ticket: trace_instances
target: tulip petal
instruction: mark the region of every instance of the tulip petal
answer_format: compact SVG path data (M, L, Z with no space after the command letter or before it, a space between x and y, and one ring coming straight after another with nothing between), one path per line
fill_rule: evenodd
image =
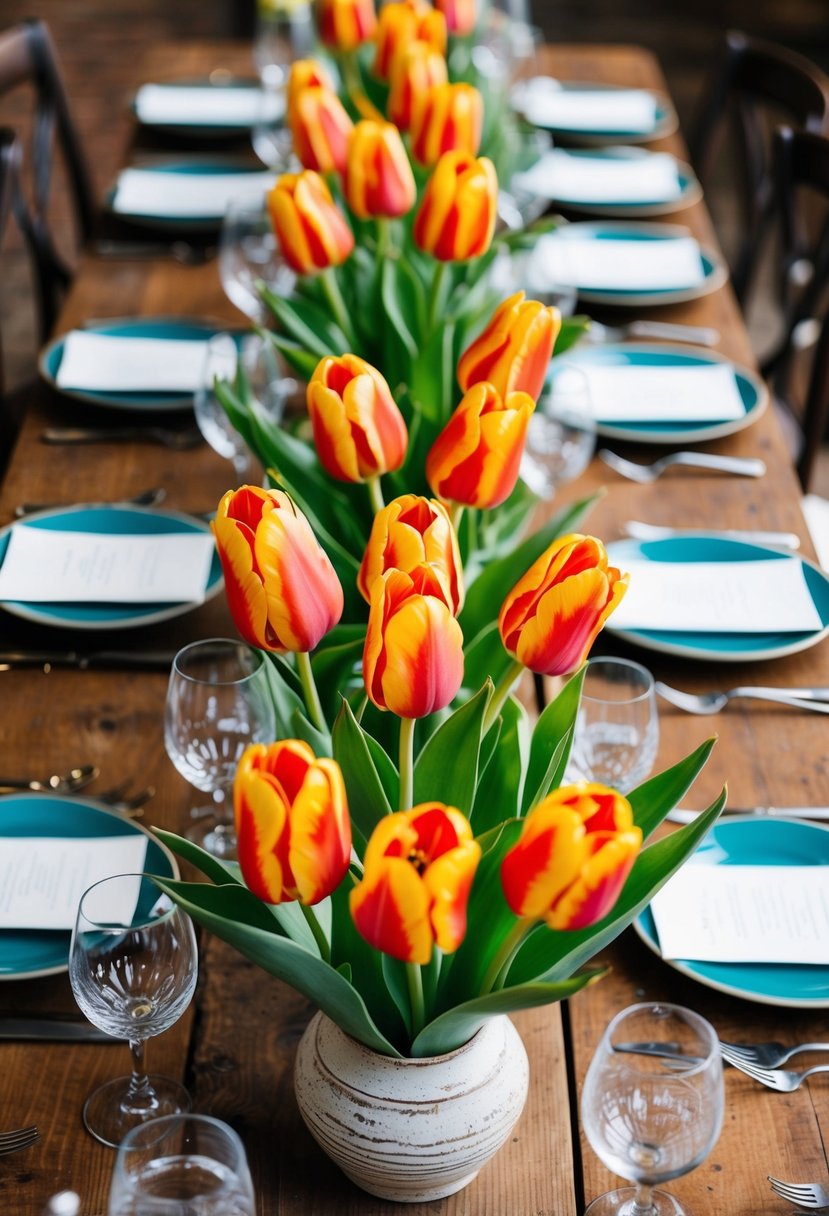
M298 897L304 905L316 904L338 886L347 871L351 852L351 828L347 810L345 789L339 766L322 758L309 770L292 806L289 859Z
M271 650L277 643L268 621L268 600L254 556L253 538L246 534L246 530L234 520L217 516L211 525L216 541L225 579L225 593L232 618L241 636L251 645Z
M575 812L565 806L545 803L539 805L526 820L524 831L516 846L505 855L501 869L501 879L506 901L517 916L538 918L546 914L552 905L575 879L588 853L583 824Z
M436 944L445 953L452 953L459 947L465 937L467 929L467 909L469 894L481 854L480 846L473 840L455 848L438 857L427 869L423 878L431 900L431 922Z
M463 637L459 626L444 602L433 597L413 596L387 621L384 636L386 666L382 678L383 698L386 706L400 716L412 718L421 717L447 706L457 694L463 678Z
M272 781L259 779L249 774L234 784L234 809L237 838L237 857L246 884L257 897L270 904L278 904L293 897L288 893L293 884L287 853L287 830L288 811L285 802Z
M606 836L602 833L591 839L591 855L584 865L578 879L564 894L545 918L550 928L576 930L593 924L604 917L615 905L641 846L642 834L640 829L633 828L626 832Z
M292 651L311 651L340 618L344 604L342 588L328 557L319 545L305 517L288 509L268 511L257 529L255 551L267 598L269 621L282 647Z
M418 873L408 861L394 857L383 857L370 868L366 867L364 878L350 894L350 909L357 929L370 945L402 961L426 965L431 958L433 942L427 890Z

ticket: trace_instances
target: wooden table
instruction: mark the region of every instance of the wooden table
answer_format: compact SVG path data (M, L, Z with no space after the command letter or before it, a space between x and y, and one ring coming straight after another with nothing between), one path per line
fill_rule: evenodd
M448 1216L570 1216L614 1182L579 1134L578 1088L602 1030L614 1012L640 998L670 998L707 1015L723 1038L829 1038L826 1014L763 1006L711 991L661 964L629 930L606 954L613 974L568 1003L515 1017L531 1058L532 1080L528 1105L511 1141L465 1191L427 1209ZM310 1013L305 1001L209 936L204 941L197 998L182 1022L149 1045L149 1067L185 1079L197 1108L235 1125L247 1146L263 1216L345 1212L371 1216L396 1209L355 1189L318 1150L299 1121L290 1085L293 1050ZM165 674L52 670L1 673L0 726L6 767L23 773L60 770L82 761L101 767L100 790L127 776L157 787L144 821L177 830L186 826L193 793L165 756L162 734ZM69 1185L82 1193L85 1216L103 1214L114 1155L84 1134L79 1115L84 1098L95 1085L128 1069L125 1046L0 1043L0 1127L37 1123L42 1139L25 1153L0 1159L0 1210L14 1216L38 1216L48 1195ZM711 1156L695 1171L670 1187L701 1216L770 1216L790 1209L767 1188L766 1173L799 1180L825 1177L829 1122L829 1087L819 1082L788 1096L762 1089L739 1072L727 1072L725 1128ZM0 496L0 525L9 522L18 501L125 498L151 485L165 485L169 507L196 512L212 508L231 481L228 465L205 447L183 454L144 444L76 448L44 447L38 437L45 424L95 422L98 414L44 389L34 396ZM745 702L714 720L694 719L661 704L660 769L677 759L716 729L720 741L688 804L703 807L728 780L732 806L829 804L826 718ZM676 472L650 488L625 482L596 462L564 499L603 485L608 492L589 518L589 530L609 541L628 517L679 525L755 527L796 531L812 553L798 504L799 490L773 414L769 412L749 429L709 448L764 457L770 471L762 481ZM94 317L130 314L187 314L240 320L222 295L215 263L185 268L170 260L119 262L91 257L83 264L60 320L61 332ZM683 687L729 687L734 683L829 684L828 646L770 663L706 667L649 653L644 659L660 676ZM657 63L636 47L562 46L549 50L549 68L559 78L665 88ZM659 309L653 316L718 327L723 353L746 365L754 361L733 295L727 287L692 303ZM215 66L247 71L246 47L171 45L155 50L131 81L196 76ZM174 648L198 636L234 634L221 598L178 620L118 637L118 644ZM75 1010L66 977L0 984L0 1011ZM63 637L3 616L2 642L78 646L80 636ZM699 203L677 217L708 244L716 242L705 208ZM674 135L658 144L684 158L683 141ZM620 653L622 645L603 637L602 649Z

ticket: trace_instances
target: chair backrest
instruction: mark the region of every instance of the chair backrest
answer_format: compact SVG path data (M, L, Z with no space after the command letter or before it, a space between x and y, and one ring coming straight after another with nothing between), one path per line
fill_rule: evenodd
M783 274L780 287L785 319L785 337L769 375L776 397L797 419L802 436L796 467L804 490L808 490L819 448L827 440L829 424L829 136L782 127L775 133L774 150L776 193L780 212ZM804 376L801 364L808 359L811 366Z
M737 31L727 33L723 60L701 105L690 143L691 156L703 185L711 177L726 129L731 126L735 136L736 186L741 211L740 238L730 259L733 288L741 302L745 302L771 222L774 203L772 152L773 130L781 123L816 132L829 131L829 76L804 56Z
M7 128L0 128L0 256L2 256L2 244L6 226L12 210L12 200L18 184L21 152L19 143L14 132ZM2 343L0 340L0 401L5 391L5 385Z
M23 172L27 179L15 190L14 212L32 257L37 294L41 339L46 340L53 326L62 295L72 276L71 267L59 247L50 219L50 200L56 143L65 164L77 246L84 244L91 235L95 211L90 179L72 119L53 44L46 23L31 19L0 32L0 98L23 85L30 85L34 92L34 108L31 120L30 160L24 162Z

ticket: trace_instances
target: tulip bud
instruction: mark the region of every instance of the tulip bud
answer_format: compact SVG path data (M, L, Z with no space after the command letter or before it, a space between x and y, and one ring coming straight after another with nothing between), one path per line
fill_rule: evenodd
M484 112L482 95L474 86L464 83L445 83L436 85L427 93L413 118L411 129L411 147L415 159L423 165L435 165L443 154L450 151L463 152L473 157L477 154L482 136Z
M373 37L377 23L374 0L317 0L317 25L321 41L335 51L346 52L352 51L362 43Z
M416 579L419 574L421 586L427 593L443 600L455 616L463 605L463 573L456 535L445 506L437 501L412 494L407 494L395 499L375 515L368 543L358 576L358 587L365 600L371 601L371 588L376 578L391 569L399 569Z
M363 675L367 694L378 708L390 710L400 717L419 718L448 706L459 690L463 676L463 637L460 627L442 598L422 593L423 581L393 568L378 577L371 584L371 600L363 660Z
M426 186L414 224L413 234L416 244L439 261L462 261L481 256L489 249L494 231L498 189L496 173L491 161L486 158L475 158L464 153L448 152L441 157Z
M511 393L504 400L490 383L476 384L468 391L431 448L426 461L426 477L433 491L443 499L464 505L487 509L500 505L512 492L518 478L529 420L535 408L532 398L524 392Z
M351 829L344 782L339 765L332 759L317 759L307 742L287 739L266 747L263 743L249 746L241 756L234 783L234 807L238 860L246 885L255 895L271 905L296 900L306 906L316 904L334 891L347 872L351 853Z
M374 947L403 962L424 965L430 961L434 945L446 954L456 951L466 935L468 898L481 853L468 822L456 808L437 802L421 804L381 819L366 846L363 878L349 895L352 917L359 933Z
M583 663L597 635L627 590L628 576L608 565L607 554L602 542L591 536L572 534L557 539L532 565L505 598L497 621L504 647L521 664L537 673L554 676L569 674Z
M443 15L422 0L403 0L403 2L384 4L380 11L375 38L377 50L373 70L381 80L390 80L397 57L415 42L425 42L441 56L445 55L447 43L446 21Z
M288 121L290 122L297 97L305 88L314 87L321 87L335 92L335 86L331 76L322 64L314 59L295 60L290 69L286 93L286 108Z
M266 197L272 223L286 261L297 274L307 274L341 264L350 254L354 246L354 237L342 213L336 206L324 178L312 170L306 170L297 175L283 174Z
M323 174L343 172L346 162L348 143L355 126L335 92L321 86L310 86L301 90L296 96L290 112L289 123L296 155L305 169L313 170Z
M543 386L556 338L561 327L561 316L557 309L524 298L525 292L521 291L507 298L498 308L482 333L463 353L458 364L458 382L465 392L474 384L484 381L491 383L502 396L517 391L526 392L536 401Z
M331 476L346 482L361 482L399 468L406 455L408 436L406 425L384 378L376 369L356 355L346 354L338 357L328 356L320 361L308 385L306 396L318 459Z
M435 8L444 15L448 30L451 34L462 37L468 36L474 31L477 21L477 0L434 0Z
M605 917L614 907L642 844L642 832L634 823L630 803L616 791L595 783L563 787L549 795L527 815L519 842L505 855L500 872L506 901L517 916L545 920L550 928L573 930L586 928Z
M306 518L286 493L253 486L245 486L226 493L221 500L212 527L224 574L226 597L237 630L250 645L272 652L309 652L340 619L344 604L342 588L330 560L319 545Z
M402 131L407 131L420 114L430 88L447 83L448 73L445 57L426 42L414 41L394 59L391 77L391 85L388 102L388 113L391 120Z
M413 207L416 197L416 187L412 169L399 132L394 123L363 120L357 124L349 141L345 173L343 181L343 193L350 209L360 219L382 216L392 218L406 214Z

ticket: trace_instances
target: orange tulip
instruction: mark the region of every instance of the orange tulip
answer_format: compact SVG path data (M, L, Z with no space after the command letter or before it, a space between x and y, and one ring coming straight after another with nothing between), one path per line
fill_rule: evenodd
M391 86L388 101L388 113L391 120L401 131L406 131L419 116L430 89L448 81L448 70L444 56L425 42L416 41L409 44L394 60L391 76Z
M289 123L298 96L305 88L314 87L320 87L335 91L335 86L332 78L328 71L318 60L310 59L295 60L290 69L286 93L286 110Z
M424 251L441 261L461 261L481 256L489 249L494 231L498 190L497 176L491 161L486 158L477 158L461 152L447 152L439 160L426 186L413 229L415 242Z
M423 0L404 0L398 3L385 3L380 10L375 37L377 50L373 69L375 74L383 80L389 80L397 57L404 52L408 46L417 41L426 43L441 56L445 55L447 40L446 22L443 15Z
M344 604L342 588L330 560L319 545L305 516L285 492L245 486L228 492L221 498L212 527L224 572L226 596L233 620L241 636L251 645L269 651L309 652L315 648L321 639L340 619Z
M319 86L308 86L301 90L296 96L290 111L289 122L295 153L304 168L326 174L335 172L342 173L345 169L348 145L354 126L352 121L335 92L327 88Z
M308 385L306 396L318 458L328 473L340 481L361 482L398 468L405 458L408 436L406 425L384 378L376 369L356 355L345 354L339 357L325 357L319 363Z
M615 791L599 784L581 783L552 792L527 815L519 842L504 857L500 871L506 902L517 916L544 920L553 929L577 930L590 926L607 915L616 903L642 844L642 832L634 823L630 803Z
M448 706L459 690L463 676L463 639L460 627L443 599L422 590L425 584L418 573L415 577L393 568L377 577L372 583L369 616L363 658L363 676L368 695L377 708L390 710L401 718L419 718Z
M443 499L464 505L488 509L501 504L512 492L518 478L527 430L536 403L526 392L513 392L503 399L490 383L476 384L468 391L429 451L426 462L426 477L433 491Z
M412 494L407 494L395 499L375 515L368 543L358 575L358 588L365 599L371 602L371 588L375 580L389 569L399 569L417 579L424 593L443 599L455 616L463 605L462 567L456 535L445 507L437 501Z
M346 52L352 51L362 43L373 37L377 23L374 0L317 0L317 26L321 42L337 51Z
M354 129L349 142L343 185L344 196L352 212L361 219L384 216L392 218L406 214L413 207L416 197L416 186L411 166L398 129L392 122L362 120Z
M307 274L341 264L350 254L354 246L354 237L342 213L335 205L330 191L323 177L310 169L298 174L283 174L266 197L272 223L286 261L297 274Z
M467 902L481 852L467 820L456 808L432 801L382 818L366 846L364 877L349 895L351 912L359 933L375 948L404 962L425 965L430 961L434 944L445 953L455 952L465 937L467 925Z
M557 539L532 565L505 598L498 619L500 634L506 650L524 666L538 673L560 676L572 672L583 663L595 638L627 589L628 576L608 565L607 554L601 541L591 536L572 534Z
M344 782L339 765L332 759L317 759L307 742L287 739L267 746L260 744L248 746L238 765L234 786L234 805L238 859L246 885L258 897L271 905L296 900L305 905L314 905L333 892L345 876L351 856L351 829Z
M561 327L561 317L557 309L545 306L535 300L525 300L525 291L519 291L504 301L498 308L482 333L463 353L458 364L458 380L462 390L467 391L472 385L484 381L491 382L502 396L517 391L526 392L536 401L543 386L556 338Z
M474 86L464 83L445 83L436 85L429 90L413 118L411 130L411 144L413 156L423 165L435 165L444 153L452 151L476 155L480 145L483 127L484 108L481 94Z
M477 23L477 5L476 0L434 0L435 8L444 15L450 33L460 36L466 36L472 33Z

